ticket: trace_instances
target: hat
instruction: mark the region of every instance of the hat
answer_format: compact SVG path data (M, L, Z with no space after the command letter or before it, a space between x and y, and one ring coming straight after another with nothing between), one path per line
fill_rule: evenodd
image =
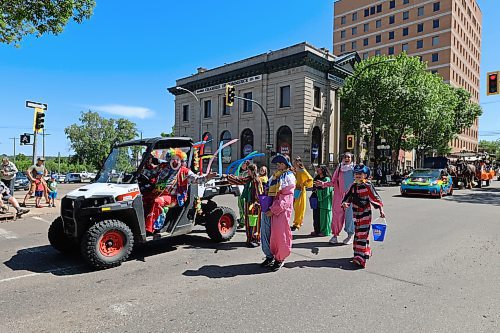
M45 161L45 158L43 157L38 157L37 160L40 161Z
M292 167L292 165L287 157L283 155L279 154L278 154L272 159L271 163L275 164L278 163L283 163L287 165L288 167Z
M37 175L43 175L43 172L39 171L38 170Z
M56 175L54 174L53 174L49 177L52 179L56 179Z
M359 164L355 166L353 170L354 173L363 173L368 177L370 176L371 172L370 173L370 168L362 164Z

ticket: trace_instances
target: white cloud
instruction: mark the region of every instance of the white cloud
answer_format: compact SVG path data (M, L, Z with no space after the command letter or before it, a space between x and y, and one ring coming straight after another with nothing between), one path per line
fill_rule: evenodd
M143 119L151 117L154 115L154 112L148 108L144 107L113 104L108 105L100 105L88 106L89 110L103 112L124 117L131 118L136 118Z

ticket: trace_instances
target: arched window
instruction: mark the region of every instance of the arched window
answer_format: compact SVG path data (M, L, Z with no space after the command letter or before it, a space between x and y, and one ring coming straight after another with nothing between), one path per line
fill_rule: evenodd
M205 132L202 137L203 137L203 140L208 141L207 145L206 143L204 149L204 154L210 154L214 152L213 149L213 138L210 132Z
M311 161L314 165L314 163L318 164L322 164L322 143L321 132L320 128L316 126L317 127L314 127L312 132L311 151Z
M254 137L253 132L252 130L247 128L247 129L243 130L242 134L241 135L241 157L244 157L251 153L254 149Z
M222 162L227 164L231 162L232 150L231 146L227 146L229 147L224 148L222 152ZM223 145L232 139L231 134L229 131L226 130L222 132L220 136L220 141Z
M278 129L277 134L277 153L279 153L285 155L292 156L292 133L291 129L287 126L283 126Z

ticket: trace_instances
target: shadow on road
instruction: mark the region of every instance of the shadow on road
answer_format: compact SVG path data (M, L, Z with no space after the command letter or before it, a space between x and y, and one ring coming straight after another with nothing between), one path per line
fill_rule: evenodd
M245 264L240 264L224 266L212 265L207 265L202 267L197 270L188 270L183 273L184 276L195 277L200 276L204 276L210 278L229 278L239 276L244 276L270 273L272 272L268 269L260 267L260 263L249 263Z
M483 204L487 204L496 206L500 206L500 189L494 188L490 189L478 189L474 190L470 193L462 195L457 195L445 198L447 200L462 203Z
M292 262L285 263L284 267L292 269L293 268L307 268L305 267L314 268L335 268L345 270L355 270L362 269L356 265L352 262L352 258L336 258L334 259L310 260L304 260Z

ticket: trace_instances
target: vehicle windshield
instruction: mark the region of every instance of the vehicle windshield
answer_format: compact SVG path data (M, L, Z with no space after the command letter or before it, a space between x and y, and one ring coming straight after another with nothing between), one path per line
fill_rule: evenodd
M439 178L440 176L440 171L438 170L414 170L410 175L410 177L414 178L417 177L426 177Z
M142 155L146 150L146 145L133 145L131 146L115 147L108 157L99 173L99 177L94 181L98 183L114 183L119 184L123 183L126 184L131 182L134 178L135 173L142 160Z

